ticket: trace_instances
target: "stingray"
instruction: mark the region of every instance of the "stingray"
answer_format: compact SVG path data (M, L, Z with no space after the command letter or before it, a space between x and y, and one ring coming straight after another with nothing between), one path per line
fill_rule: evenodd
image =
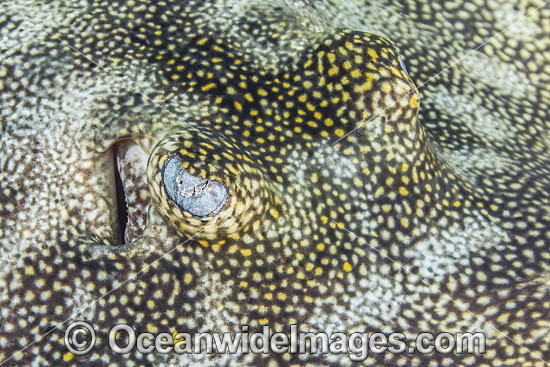
M335 366L362 365L543 366L550 358L550 210L550 140L547 107L550 103L550 14L544 1L315 1L2 1L0 13L0 366ZM329 335L386 335L398 331L405 348L399 352L368 353L364 346L348 345L348 352L284 351L222 353L121 350L131 341L130 332L109 333L117 325L129 325L136 334L161 335L169 345L195 333L277 332L287 335L292 329ZM418 352L417 336L421 333L479 333L484 336L484 350L467 353ZM77 321L91 327L70 339ZM94 334L94 343L84 354L78 349Z

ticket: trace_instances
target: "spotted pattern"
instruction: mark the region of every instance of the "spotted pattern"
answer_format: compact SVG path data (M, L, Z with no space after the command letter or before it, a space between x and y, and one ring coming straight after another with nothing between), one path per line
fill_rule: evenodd
M107 346L106 333L115 323L130 323L140 332L238 331L243 323L255 331L265 325L284 332L295 322L308 331L402 331L410 338L422 331L482 331L488 336L486 354L371 355L360 365L413 366L542 366L550 360L550 201L550 125L546 108L550 103L550 11L542 0L434 1L420 0L214 1L5 1L0 4L0 291L0 357L2 365L157 366L352 366L347 355L251 355L170 355L114 354ZM165 190L162 171L167 158L175 155L190 174L228 187L228 202L214 216L198 217L176 205ZM63 347L63 332L69 320L89 320L98 332L98 344L88 356L76 357ZM128 217L124 234L115 189L117 170L124 188Z

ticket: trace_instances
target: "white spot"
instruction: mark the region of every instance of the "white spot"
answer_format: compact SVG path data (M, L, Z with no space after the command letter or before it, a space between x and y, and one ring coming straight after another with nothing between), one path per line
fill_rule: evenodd
M511 95L518 97L526 97L529 92L536 89L529 81L529 79L525 72L518 70L511 64L506 63L496 58L491 58L477 51L473 52L468 51L467 56L458 56L459 62L457 66L463 69L465 75L474 80L479 81L493 88L498 89L501 93Z

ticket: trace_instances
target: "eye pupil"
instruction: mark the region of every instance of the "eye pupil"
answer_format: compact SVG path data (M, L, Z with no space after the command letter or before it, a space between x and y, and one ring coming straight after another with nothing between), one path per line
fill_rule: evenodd
M226 204L229 196L228 191L225 185L219 182L194 176L183 168L183 162L178 156L174 155L167 158L163 168L163 180L165 189L168 196L179 208L197 217L202 218L214 216L220 212Z

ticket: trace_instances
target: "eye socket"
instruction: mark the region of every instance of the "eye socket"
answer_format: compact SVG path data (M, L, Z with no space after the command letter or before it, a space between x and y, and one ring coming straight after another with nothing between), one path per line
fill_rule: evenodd
M196 217L201 218L211 217L217 214L224 208L228 201L229 195L229 191L225 185L217 181L194 176L183 167L183 161L175 154L168 157L165 162L162 171L162 175L165 189L168 196L178 207Z
M275 204L275 197L270 181L265 178L261 167L237 145L221 135L207 131L189 128L178 131L170 131L153 149L149 158L147 169L147 177L151 193L152 203L156 209L180 234L191 235L206 239L224 238L228 236L236 238L261 225Z

